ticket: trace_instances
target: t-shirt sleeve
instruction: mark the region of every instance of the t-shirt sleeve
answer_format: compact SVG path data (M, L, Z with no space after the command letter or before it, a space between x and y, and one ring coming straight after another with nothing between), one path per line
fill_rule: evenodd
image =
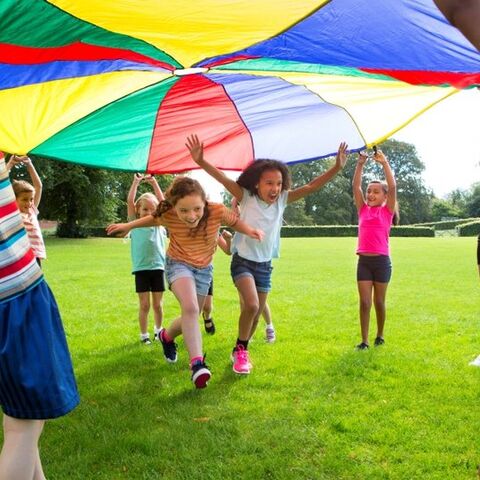
M222 210L222 214L221 219L222 224L232 227L233 226L237 223L238 219L238 217L235 212L234 212L223 205L221 205Z

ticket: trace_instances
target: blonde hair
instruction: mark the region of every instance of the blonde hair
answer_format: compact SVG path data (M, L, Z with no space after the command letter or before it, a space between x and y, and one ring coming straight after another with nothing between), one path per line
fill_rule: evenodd
M17 198L23 193L35 193L35 188L28 182L24 180L14 180L12 181L12 185L15 195L16 199Z
M158 206L159 202L158 198L153 194L149 192L143 194L138 197L134 204L136 214L138 217L139 211L140 207L141 208L145 201L151 201L154 205L156 210Z

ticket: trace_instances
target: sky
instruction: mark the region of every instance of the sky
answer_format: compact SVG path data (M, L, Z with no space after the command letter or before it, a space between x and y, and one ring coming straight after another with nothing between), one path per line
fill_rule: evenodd
M432 189L437 197L442 198L455 189L467 190L474 182L480 182L480 89L472 89L460 92L444 100L421 115L396 133L392 138L415 145L419 157L425 165L423 176L425 187ZM222 186L202 171L196 171L194 175L206 189L212 201L221 201ZM232 178L236 178L239 172L231 173Z

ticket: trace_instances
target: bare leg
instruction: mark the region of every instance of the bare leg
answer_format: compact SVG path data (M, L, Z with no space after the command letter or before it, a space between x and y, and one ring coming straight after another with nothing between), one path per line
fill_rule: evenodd
M264 310L267 300L268 294L268 292L257 292L258 296L259 304L258 310L253 319L253 321L250 333L249 339L252 338L255 332L258 325L259 318L261 314Z
M386 318L386 309L385 304L386 294L388 283L374 282L374 304L376 312L377 324L377 337L383 338L384 334L384 326Z
M205 319L210 319L213 309L213 296L208 294L205 298L205 300L202 311L203 317Z
M139 319L140 333L144 334L148 333L148 316L150 308L150 297L149 299L150 293L148 292L138 292L139 302Z
M173 321L167 331L168 336L172 339L181 334L183 334L185 344L189 353L190 359L199 356L203 356L202 341L198 321L199 313L203 306L205 296L197 296L195 284L194 280L189 277L183 277L174 281L171 287L172 291L179 302L181 309L181 316Z
M370 312L372 304L372 297L373 281L357 281L359 296L359 311L360 321L362 340L363 343L369 344L368 337L369 328Z
M238 338L243 341L249 341L254 319L259 310L259 299L254 280L252 276L241 276L235 283L241 297L241 310L239 322Z
M268 302L266 300L264 307L262 311L262 315L265 321L266 325L272 325L272 321L271 312Z
M0 454L0 480L45 480L40 460L38 448L38 443L45 421L43 420L23 420L4 415L3 423L4 429L4 442L2 450Z
M154 315L155 326L159 329L162 325L163 321L163 292L152 292L152 307Z

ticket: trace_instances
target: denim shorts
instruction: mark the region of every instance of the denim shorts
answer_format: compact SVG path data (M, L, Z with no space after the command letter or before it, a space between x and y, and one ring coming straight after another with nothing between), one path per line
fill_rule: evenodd
M231 275L234 283L240 278L246 276L253 277L258 292L267 293L271 291L271 276L273 268L270 261L264 262L256 262L244 258L235 253L232 257L231 268Z
M191 265L166 257L166 274L168 283L170 288L175 281L181 278L191 278L195 283L197 295L206 296L210 287L212 281L213 265L211 264L203 268L197 268Z
M370 281L382 283L387 283L390 281L392 272L392 264L389 256L385 255L372 256L358 255L357 276L357 281Z

